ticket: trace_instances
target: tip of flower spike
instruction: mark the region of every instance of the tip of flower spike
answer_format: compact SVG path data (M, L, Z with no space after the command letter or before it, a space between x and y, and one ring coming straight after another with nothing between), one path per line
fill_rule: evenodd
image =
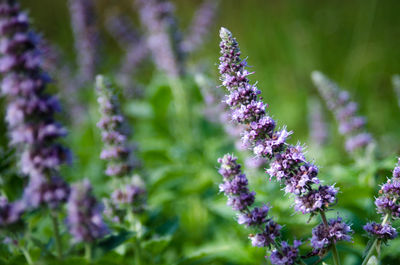
M96 89L99 89L104 86L104 77L101 75L97 75L95 79L95 83Z
M219 33L221 39L224 40L225 40L229 39L232 35L232 33L227 29L223 27L221 27L220 31L220 35Z
M311 79L312 79L314 83L318 83L322 82L325 78L323 74L321 73L323 72L317 71L313 71L311 74Z

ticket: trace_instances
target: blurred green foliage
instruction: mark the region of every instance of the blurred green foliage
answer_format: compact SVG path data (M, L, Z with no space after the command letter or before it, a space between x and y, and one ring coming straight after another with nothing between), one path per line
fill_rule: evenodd
M220 6L218 19L212 29L212 36L199 53L190 58L189 64L203 64L212 69L207 75L218 84L217 70L215 64L218 60L218 30L221 25L229 28L237 38L244 55L256 73L251 77L252 81L258 80L265 100L270 106L270 111L280 126L285 125L295 133L291 141L309 143L307 120L307 98L316 93L309 76L312 70L319 69L349 89L368 121L368 128L377 140L378 160L368 155L356 160L348 156L343 149L343 139L338 135L333 118L329 116L331 137L328 145L322 149L311 147L307 156L321 166L320 177L327 183L335 183L340 189L339 202L329 216L335 216L337 211L351 223L355 232L354 243L340 244L338 248L343 257L343 264L360 264L362 252L367 243L361 227L369 220L378 220L372 201L381 183L389 176L400 150L400 125L397 121L400 110L390 82L392 74L400 72L400 2L395 0L388 1L366 0L340 1L303 1L223 0ZM150 214L145 221L148 230L139 243L137 236L121 230L95 249L95 261L99 264L136 264L132 250L135 244L140 244L143 251L142 264L264 264L265 250L251 247L248 238L249 231L237 224L234 213L226 204L224 196L218 193L218 184L222 179L217 173L217 158L228 152L235 152L233 142L218 125L211 123L203 117L203 104L199 89L189 75L183 82L190 104L190 124L181 128L188 137L184 141L178 137L173 109L174 103L169 84L164 76L146 65L140 78L146 85L144 99L123 98L123 108L134 129L132 141L138 142L137 154L143 163L140 173L147 181ZM98 159L102 144L96 124L99 119L98 108L93 87L80 88L88 110L79 126L68 123L70 134L66 140L74 154L74 164L63 169L65 177L72 182L86 177L90 179L98 196L108 196L111 191L107 184L108 178L103 174L104 164ZM249 171L250 185L257 191L257 202L269 202L273 206L272 213L284 226L284 238L307 240L313 226L317 225L316 217L308 223L306 217L292 211L293 200L283 193L277 184L269 181L263 171ZM21 3L29 12L36 30L43 33L44 37L60 46L70 59L75 57L66 1L42 0L26 0ZM112 75L116 64L123 55L114 41L104 31L101 74ZM36 246L32 246L32 256L47 256L46 250L54 248L48 222L34 224L33 230L38 236ZM137 19L130 0L96 0L101 23L110 9L117 8ZM195 9L201 1L176 1L177 13L184 30ZM383 250L384 264L396 264L400 259L398 240ZM0 264L24 264L25 260L19 253L12 257L0 246ZM7 180L7 187L12 187L14 194L21 194L17 187L22 185L13 172ZM87 264L84 260L74 257L65 259L64 264ZM6 147L5 125L1 124L1 144ZM75 246L71 253L80 253L82 246ZM125 249L117 245L122 242L127 243ZM46 212L32 218L46 217ZM303 249L310 249L307 241Z

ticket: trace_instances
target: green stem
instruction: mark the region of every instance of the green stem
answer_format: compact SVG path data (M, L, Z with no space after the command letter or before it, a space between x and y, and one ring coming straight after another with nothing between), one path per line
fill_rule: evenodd
M135 265L140 265L141 263L141 251L140 242L138 238L136 238L134 247L135 251Z
M331 246L332 251L332 254L334 262L335 265L340 265L340 260L338 252L336 246L335 242L332 242L332 248ZM327 221L325 213L326 212L320 211L320 215L323 222L326 227L329 227L328 221Z
M25 247L22 247L20 248L26 260L29 265L33 265L34 264L29 252L27 250Z
M59 259L62 259L62 244L61 239L58 222L57 213L52 211L51 210L50 214L53 226L53 230L56 244L57 254Z
M92 257L92 247L91 243L85 243L85 259L90 263L91 263Z

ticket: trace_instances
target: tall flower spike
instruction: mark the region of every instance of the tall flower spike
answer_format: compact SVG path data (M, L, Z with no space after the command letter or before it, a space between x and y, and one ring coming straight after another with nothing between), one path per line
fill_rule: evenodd
M337 190L332 186L321 185L317 188L313 186L320 183L318 176L318 168L314 165L306 160L303 151L303 147L298 144L294 146L287 143L286 140L292 133L287 131L285 127L279 130L276 129L276 123L266 112L267 105L261 100L260 95L261 91L257 88L255 84L250 84L248 77L251 73L244 69L247 65L245 61L240 58L240 50L237 42L228 29L221 28L220 33L221 41L220 45L221 53L219 69L222 85L226 88L229 93L225 99L226 104L230 106L231 110L231 121L245 125L245 129L242 135L243 142L251 148L255 155L269 159L270 167L267 171L271 178L274 177L285 186L284 190L288 193L294 194L296 203L295 210L314 215L320 213L323 220L325 219L325 212L332 204L336 202L336 196Z
M103 221L102 216L103 206L98 203L96 199L92 194L92 188L89 181L86 179L81 183L79 183L72 186L70 195L68 199L67 208L67 225L72 236L75 242L92 242L105 236L108 232L108 228Z
M97 76L96 81L96 90L98 94L98 102L100 106L101 118L97 125L101 131L102 139L105 145L99 157L108 163L105 173L111 177L119 177L128 176L131 172L134 166L134 162L132 158L132 150L128 145L128 139L129 133L125 122L125 118L121 113L119 103L117 97L109 84L104 80L103 76Z
M78 76L79 74L79 82L84 83L91 82L95 75L98 56L99 37L98 30L96 23L95 5L93 0L69 0L69 7L71 18L71 23L75 41L75 47L77 54L77 61L79 69Z
M174 10L173 4L167 0L136 0L136 3L139 9L139 14L141 22L146 31L147 44L152 54L153 59L158 69L164 72L171 78L177 78L184 72L183 65L183 55L181 45L181 37L177 27L176 19L173 14Z
M227 154L218 160L220 164L219 172L223 178L223 182L219 187L221 192L224 192L228 199L228 204L236 211L238 211L238 223L258 230L256 235L251 234L249 237L253 246L260 247L266 247L269 249L273 248L270 260L272 264L296 264L300 257L298 249L302 242L296 240L293 246L289 246L286 242L282 242L279 247L279 241L281 226L268 217L270 207L266 205L259 207L252 207L255 200L255 192L251 192L248 187L248 182L247 178L241 171L241 165L237 163L237 158L231 155Z
M98 100L102 117L98 124L102 134L102 139L106 146L101 153L100 158L108 162L107 168L105 172L109 177L130 178L133 169L137 164L136 159L132 157L131 150L133 149L128 146L128 135L124 116L122 115L117 97L114 92L109 83L106 82L102 76L97 76L96 81L96 87L98 95ZM124 208L136 213L142 211L145 205L146 193L143 182L139 176L135 176L130 183L121 188L115 189L111 195L111 201L107 198L107 205L106 212L108 216L115 219L119 214L114 214L117 212L122 213L118 217L119 222L125 213Z
M326 144L328 139L328 130L323 111L321 104L321 102L317 99L316 98L312 98L309 102L308 106L309 114L309 120L308 118L309 126L310 140L316 145L318 146L322 146Z
M314 83L322 97L324 99L329 110L332 111L339 125L339 133L345 136L346 140L345 146L347 151L350 152L364 148L373 141L372 137L369 133L365 132L366 119L364 117L355 115L358 109L357 103L351 101L349 93L345 90L341 90L337 84L330 80L320 72L314 71L311 76Z
M193 18L186 35L183 41L182 46L183 50L188 53L192 52L199 48L204 42L206 38L210 32L211 28L214 23L219 3L219 0L204 0L203 2L196 12Z
M52 208L57 206L67 198L69 189L67 184L59 177L59 166L68 160L69 152L66 148L57 143L58 138L65 136L67 132L54 118L54 114L60 110L58 99L46 93L45 91L49 78L41 69L41 58L38 48L38 37L30 30L28 16L20 10L19 6L14 0L0 2L0 32L1 36L0 51L0 71L3 77L1 85L2 93L7 96L8 102L6 120L8 124L10 139L10 144L18 148L21 152L20 167L23 173L29 176L29 183L25 190L24 197L29 206L37 207L45 203Z

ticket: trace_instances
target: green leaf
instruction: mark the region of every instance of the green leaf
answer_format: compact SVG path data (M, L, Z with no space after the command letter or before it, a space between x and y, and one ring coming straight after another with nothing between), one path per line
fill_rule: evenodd
M124 230L119 233L120 234L114 235L112 235L104 239L97 243L94 247L94 256L97 257L101 256L110 251L116 248L124 243L129 239L135 236L135 233L130 231Z
M154 255L162 253L172 240L172 236L168 235L168 236L159 237L157 238L153 238L147 241L143 242L142 243L142 247L145 251Z

